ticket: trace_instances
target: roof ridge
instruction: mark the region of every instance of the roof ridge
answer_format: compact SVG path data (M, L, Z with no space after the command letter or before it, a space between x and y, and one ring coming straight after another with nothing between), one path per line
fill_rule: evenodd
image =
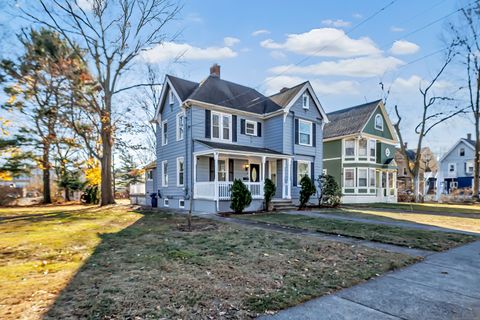
M358 108L366 107L375 104L373 105L378 105L382 100L383 99L380 99L376 100L358 105L342 109L334 111L327 113L327 116L333 114L345 112Z
M282 91L284 92L280 91L278 92L267 97L269 97L270 98L278 95L283 94L288 91L295 89L300 86L304 86L305 84L309 82L310 81L305 81L301 83L286 89L286 90Z

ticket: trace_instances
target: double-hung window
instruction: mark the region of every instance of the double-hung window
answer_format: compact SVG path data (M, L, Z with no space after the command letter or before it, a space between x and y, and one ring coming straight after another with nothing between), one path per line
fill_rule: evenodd
M165 159L163 162L162 160L162 185L163 187L167 187L168 185L168 163Z
M383 131L383 124L384 126L383 118L381 114L377 114L375 117L375 129L381 131Z
M456 163L449 163L448 166L448 170L449 174L455 174L456 172Z
M367 187L367 182L368 170L365 168L358 168L358 187Z
M371 168L369 170L369 187L375 187L376 185L376 173L375 169Z
M355 187L355 169L353 168L346 168L344 172L344 187L347 188L351 188Z
M313 126L312 122L300 119L299 120L299 144L302 145L311 146L312 144L312 131Z
M345 150L344 149L345 156L350 157L354 157L355 155L355 140L353 139L349 139L351 140L345 140L344 146Z
M183 140L184 136L185 120L185 114L182 112L181 112L177 114L176 121L176 135L177 141Z
M227 181L227 167L226 160L222 159L219 159L218 162L218 181Z
M257 132L257 122L248 120L246 120L245 123L245 134L255 136Z
M307 93L304 93L302 97L302 105L304 109L309 109L309 97Z
M311 162L307 161L303 161L299 160L298 162L297 160L297 186L302 186L300 185L301 179L305 176L309 176L311 171L309 170L311 170L310 165L311 167Z
M153 170L148 170L147 175L147 180L153 180Z
M178 157L177 160L177 186L182 187L180 186L184 186L184 158L182 157Z
M362 139L359 140L359 156L362 157L366 157L367 155L368 150L367 143L368 145L367 139L362 138Z
M213 112L212 113L212 117L211 121L212 125L212 139L226 140L230 141L231 137L231 122L232 120L231 115L224 114Z
M376 159L376 141L374 140L369 140L369 151L370 161L375 161Z
M459 151L459 155L460 157L464 157L465 155L465 148L460 148Z
M162 145L167 145L168 143L168 125L167 120L164 120L162 123Z
M471 160L466 162L466 173L469 174L473 174L474 170L474 161Z

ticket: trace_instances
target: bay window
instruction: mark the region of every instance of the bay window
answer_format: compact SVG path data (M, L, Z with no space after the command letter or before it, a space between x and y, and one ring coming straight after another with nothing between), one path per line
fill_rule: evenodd
M363 139L363 138L359 140L359 156L364 157L368 156L367 155L367 139Z
M369 169L369 187L375 187L376 185L376 173L375 169Z
M344 152L345 156L351 157L355 156L355 140L353 139L349 139L351 140L345 140L344 148L345 148Z
M312 122L299 119L299 144L302 145L311 146L312 144Z
M369 154L371 162L376 160L376 141L374 140L369 140Z
M355 187L355 169L353 168L346 168L344 172L344 187L347 188L351 188Z
M358 168L358 187L367 187L367 178L368 172L366 168Z

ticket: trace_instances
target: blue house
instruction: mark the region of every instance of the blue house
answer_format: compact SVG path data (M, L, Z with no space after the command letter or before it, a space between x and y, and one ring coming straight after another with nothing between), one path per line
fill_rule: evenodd
M264 180L269 177L276 185L275 201L284 204L299 202L299 183L302 176L318 177L322 172L323 128L328 119L309 81L287 88L271 96L265 96L254 89L221 79L219 65L215 64L210 69L210 76L198 83L167 75L162 90L160 107L156 111L154 119L157 127L157 152L156 168L152 168L152 182L147 185L147 194L157 193L160 207L188 209L205 212L221 212L230 211L230 189L234 179L241 179L251 191L253 201L246 210L257 210L263 208L263 194Z
M455 143L449 151L442 156L439 162L439 169L437 182L440 184L437 189L439 193L447 194L456 189L472 188L473 186L474 163L475 153L475 141L471 139L471 134L468 134L466 138L462 138Z

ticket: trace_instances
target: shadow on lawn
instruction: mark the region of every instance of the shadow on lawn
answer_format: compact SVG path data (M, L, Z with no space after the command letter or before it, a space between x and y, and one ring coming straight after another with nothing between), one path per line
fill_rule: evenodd
M66 210L63 208L53 211L46 212L42 213L28 214L22 214L10 216L0 216L0 224L4 223L17 222L33 223L44 222L50 222L48 221L56 222L60 221L65 222L71 222L77 220L92 220L96 219L95 216L88 214L101 210L99 207L93 207L85 206L85 207L73 210ZM35 209L35 207L31 207L29 208Z

